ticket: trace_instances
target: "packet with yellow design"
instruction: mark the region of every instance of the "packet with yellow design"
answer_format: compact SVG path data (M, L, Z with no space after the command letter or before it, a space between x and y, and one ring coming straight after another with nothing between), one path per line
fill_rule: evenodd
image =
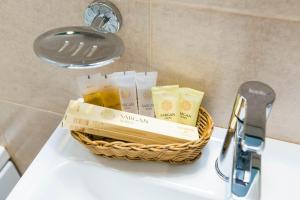
M77 78L77 83L79 87L80 93L86 103L92 104L100 106L103 106L103 103L101 93L101 82L103 82L104 77L99 73L96 74L86 75L78 77Z
M180 88L179 91L180 96L179 105L179 113L180 111L179 119L179 123L185 124L188 125L195 126L196 124L197 119L199 110L204 94L204 92L199 91L189 88Z
M119 110L121 110L120 97L119 92L119 88L115 80L110 79L105 76L107 75L103 76L99 73L95 74L94 74L77 77L77 82L79 86L80 92L83 98L85 103L87 103L95 105L102 106Z
M103 104L104 107L111 108L119 110L121 110L121 103L120 99L119 88L115 80L111 79L105 75L104 79L101 81L100 85L101 97Z
M167 120L175 122L178 122L179 118L179 86L177 85L172 85L168 86L152 87L152 95L154 107L156 118Z

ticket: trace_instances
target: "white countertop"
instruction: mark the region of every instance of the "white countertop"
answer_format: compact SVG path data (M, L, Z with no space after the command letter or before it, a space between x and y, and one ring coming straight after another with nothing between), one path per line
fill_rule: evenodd
M153 182L164 187L171 185L178 190L182 189L196 194L197 193L205 194L207 199L223 199L225 191L225 183L216 175L214 167L214 162L218 155L226 130L219 128L215 128L211 140L205 148L202 157L191 164L185 165L173 165L165 163L160 163L140 161L134 161L118 160L100 157L92 154L86 148L71 137L67 130L61 128L57 128L25 173L7 200L29 199L32 200L41 198L45 192L51 191L55 186L49 183L45 184L45 180L50 180L52 176L57 176L57 169L72 165L74 169L79 169L78 165L83 165L87 172L79 174L74 173L71 177L77 181L82 180L88 171L104 172L114 178L118 185L118 177L127 175L141 181ZM300 199L298 181L300 178L300 145L293 144L270 139L266 139L266 148L262 156L262 199L268 200L296 199ZM66 191L64 195L74 199L100 199L95 197L83 195L86 190L83 185L68 187L66 184L65 188L55 189L56 193ZM54 192L47 198L43 197L43 199L61 199L63 195L55 196ZM90 177L91 182L97 175L95 174ZM61 183L65 183L63 179L69 176L61 177ZM88 183L90 179L84 181Z

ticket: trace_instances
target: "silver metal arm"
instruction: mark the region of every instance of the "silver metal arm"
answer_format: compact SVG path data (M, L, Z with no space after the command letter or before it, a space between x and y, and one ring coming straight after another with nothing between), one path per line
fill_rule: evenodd
M216 170L222 179L228 182L228 198L241 199L260 199L260 183L261 169L260 164L261 158L260 154L264 148L265 140L266 121L270 112L273 103L275 99L275 91L267 85L263 83L254 81L250 81L241 85L238 91L234 105L227 133L221 153L216 162Z

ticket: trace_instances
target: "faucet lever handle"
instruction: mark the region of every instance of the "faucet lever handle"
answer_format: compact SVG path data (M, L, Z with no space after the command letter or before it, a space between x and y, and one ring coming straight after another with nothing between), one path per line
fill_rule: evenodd
M273 103L275 99L275 93L273 89L267 85L261 82L253 81L249 81L241 85L238 92L238 96L241 100L241 105L238 113L236 113L239 120L243 122L244 126L243 129L242 150L247 151L259 152L263 150L264 146L266 121L271 109Z

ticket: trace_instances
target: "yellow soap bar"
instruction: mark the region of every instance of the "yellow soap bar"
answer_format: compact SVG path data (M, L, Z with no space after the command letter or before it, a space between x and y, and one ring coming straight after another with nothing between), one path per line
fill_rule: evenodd
M204 94L203 92L199 91L189 88L180 88L179 91L180 95L179 106L180 113L179 122L180 123L188 125L195 126L196 124L197 119L199 110Z
M195 127L185 125L140 115L107 108L84 103L76 101L71 101L66 112L62 122L62 126L71 130L83 131L88 133L130 142L137 142L147 144L161 144L180 143L187 142L199 139L198 129Z
M177 85L169 85L171 86L166 86L152 87L152 95L155 113L156 118L161 119L167 120L175 122L178 122L179 118L179 86Z

